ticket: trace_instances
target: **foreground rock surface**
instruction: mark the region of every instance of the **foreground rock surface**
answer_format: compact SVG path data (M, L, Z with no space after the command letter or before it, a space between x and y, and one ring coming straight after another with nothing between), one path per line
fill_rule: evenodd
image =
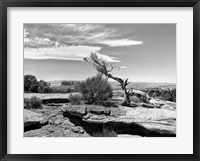
M79 126L77 126L71 122L70 122L69 118L65 117L63 117L60 104L58 105L54 104L56 105L54 106L43 105L43 109L32 109L28 110L24 109L24 116L28 116L27 115L27 113L32 116L35 116L28 119L27 118L27 117L24 118L24 125L26 125L25 129L24 130L24 137L87 137L91 135L87 134L83 128ZM44 124L40 124L45 120L48 121ZM30 125L30 121L31 119L31 123ZM26 121L29 120L29 122Z
M27 94L26 96L31 97L34 95L39 96L43 100L48 100L45 104L43 103L41 109L30 109L28 110L24 109L24 125L25 129L24 136L27 137L85 137L94 136L95 133L102 131L103 128L107 127L113 129L117 132L118 137L136 137L141 136L148 137L157 137L168 136L166 137L176 136L176 102L165 101L157 99L150 99L149 103L145 104L140 102L133 107L126 107L118 105L118 107L107 107L92 105L70 105L70 103L60 103L60 99L66 100L69 94ZM116 98L120 100L121 97L116 97ZM50 100L53 100L53 102L48 102Z
M86 106L80 106L76 112L77 106L73 106L69 108L66 104L62 110L64 116L71 118L71 121L76 120L87 132L91 134L96 131L100 130L105 126L110 127L116 130L120 134L142 135L143 136L176 136L176 112L174 108L174 110L168 109L149 108L139 107L133 108L120 106L118 109L118 113L122 114L116 116L115 114L114 108L110 108L110 115L107 115L102 112L98 113L93 113L92 106L84 107ZM76 114L80 111L84 111L85 115L82 113L79 115ZM105 110L109 110L106 107Z
M41 126L45 124L46 122L47 124L47 121L43 116L42 114L36 113L32 111L24 109L24 126L25 128L33 125Z

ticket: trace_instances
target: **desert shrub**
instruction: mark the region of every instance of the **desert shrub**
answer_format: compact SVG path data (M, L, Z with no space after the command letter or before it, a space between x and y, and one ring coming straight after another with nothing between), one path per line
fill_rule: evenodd
M52 91L50 87L46 86L44 88L43 86L41 93L52 93Z
M69 98L68 98L71 104L74 105L79 105L83 103L82 98L80 94L70 94Z
M51 87L51 92L54 93L69 93L73 91L72 89L66 86L62 85L60 86L55 86Z
M111 101L104 101L102 104L103 106L108 107L118 107L118 103Z
M146 90L147 94L151 97L158 98L164 100L176 102L176 90L175 88L171 89L167 88L164 89L160 88L149 88L147 89Z
M50 83L43 81L45 80L40 80L38 83L38 90L37 88L39 94L40 93L51 93L52 92L50 87Z
M24 92L32 92L37 93L38 91L37 92L38 83L36 77L32 75L25 75L24 78Z
M72 81L63 81L62 80L61 85L64 85L69 86L74 84L74 82Z
M124 97L124 92L120 90L121 91L115 91L115 96L120 97Z
M24 78L24 92L35 93L51 93L50 83L46 82L42 80L41 80L38 82L35 76L31 75L25 75Z
M92 135L95 137L117 137L117 134L113 129L109 128L105 128L105 126L101 132L97 132Z
M35 84L31 85L29 92L32 93L38 93L38 84Z
M77 82L75 83L74 84L74 92L79 92L80 88L80 83L82 82Z
M174 102L176 102L176 89L172 89L171 92L171 100Z
M36 97L37 96L34 96L30 98L25 98L24 101L24 108L28 109L32 108L36 109L37 108L41 108L42 100L41 99Z
M43 87L50 86L50 83L47 82L43 80L40 80L39 83L40 86Z
M87 78L85 82L80 83L80 88L79 88L85 102L89 104L100 103L106 101L110 98L111 98L113 94L111 86L106 79L105 79L100 75L98 75L91 78Z

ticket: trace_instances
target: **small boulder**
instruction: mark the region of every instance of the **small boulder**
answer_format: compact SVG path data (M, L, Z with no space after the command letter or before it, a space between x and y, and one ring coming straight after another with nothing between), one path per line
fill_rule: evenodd
M85 132L83 128L78 126L74 126L76 127L72 127L71 130L76 133L81 134L83 134Z
M91 113L87 113L87 115L84 115L83 119L85 120L89 119L92 115Z
M159 100L155 99L151 99L149 102L155 106L156 108L160 108L165 104Z
M88 108L88 112L92 113L90 114L103 115L101 114L108 116L110 116L111 112L109 109L103 106L100 106L93 105L86 107Z
M56 127L55 125L48 125L46 126L41 129L45 129L50 132L54 132Z
M61 124L62 122L62 120L60 119L56 119L58 120L55 120L54 124L57 125Z
M145 103L149 102L150 98L146 93L140 90L135 90L134 88L131 93L131 101L137 103L137 102L141 102Z
M64 105L62 109L64 117L66 115L67 116L68 115L77 116L81 118L85 115L87 114L86 106L84 105Z

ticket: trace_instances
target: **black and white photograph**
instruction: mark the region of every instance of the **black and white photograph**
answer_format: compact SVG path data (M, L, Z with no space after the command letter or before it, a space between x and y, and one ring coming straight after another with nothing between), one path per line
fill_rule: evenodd
M24 73L24 108L23 112L24 130L24 137L131 137L135 138L144 137L176 137L176 79L177 75L176 46L176 23L116 23L41 23L23 23L24 52Z

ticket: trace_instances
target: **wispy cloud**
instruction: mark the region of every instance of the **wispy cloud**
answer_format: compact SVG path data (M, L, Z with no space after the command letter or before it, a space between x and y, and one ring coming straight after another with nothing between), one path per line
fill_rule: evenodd
M24 38L25 58L38 59L57 59L78 60L82 58L80 55L88 55L95 50L98 51L104 47L124 47L129 46L140 45L144 43L138 40L134 40L126 35L129 35L123 30L119 28L115 27L115 25L97 24L24 24ZM101 54L97 52L109 62L119 62L118 59L110 56ZM95 47L98 46L98 49Z
M111 47L126 46L140 45L144 43L142 41L138 41L126 39L119 39L115 40L105 40L99 43L107 45Z
M124 66L120 66L120 69L126 69L128 67Z
M64 46L66 47L50 48L27 48L23 51L25 52L24 57L28 59L53 59L66 60L70 60L83 61L84 56L85 57L89 57L91 51L97 53L97 56L103 59L108 62L120 62L117 58L104 55L98 52L99 51L101 50L101 47L93 46L68 46L70 47Z
M27 48L25 47L33 48L37 48L50 47L54 47L58 46L59 43L54 41L52 41L48 38L44 38L40 37L29 38L25 37L24 40L24 47Z
M25 47L33 47L34 42L38 48L37 39L48 39L52 42L57 42L62 45L101 45L103 44L111 47L124 46L140 45L143 43L142 41L134 40L130 38L123 38L123 32L125 31L119 31L119 29L115 28L115 27L103 24L25 24L25 37L26 42ZM27 40L30 39L30 41ZM41 47L43 47L42 44ZM51 48L51 43L50 46Z

